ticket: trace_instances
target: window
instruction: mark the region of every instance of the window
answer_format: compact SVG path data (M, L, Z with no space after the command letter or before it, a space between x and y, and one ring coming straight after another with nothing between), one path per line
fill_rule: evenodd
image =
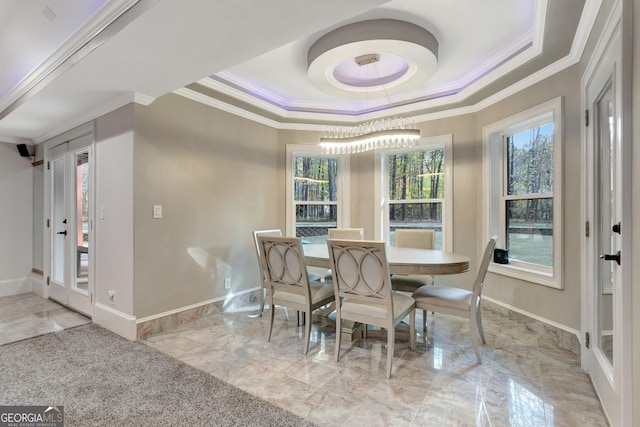
M347 175L345 171L348 166L346 158L339 155L325 155L312 146L287 146L287 157L288 161L287 176L287 235L295 235L302 238L304 242L313 243L326 242L329 228L341 227L346 226L345 218L348 218L348 209L343 202L347 189Z
M508 249L509 264L491 264L490 271L554 287L561 288L561 197L561 99L559 98L484 128L483 135L485 154L485 211L487 228L486 239L493 234L498 236L498 247Z
M393 245L395 230L401 228L433 229L435 233L435 249L451 248L451 235L446 230L446 225L451 223L451 213L445 202L451 198L446 196L450 191L450 157L451 135L445 136L423 139L417 147L383 152L381 156L381 178L382 182L380 200L383 211L381 215L381 238Z

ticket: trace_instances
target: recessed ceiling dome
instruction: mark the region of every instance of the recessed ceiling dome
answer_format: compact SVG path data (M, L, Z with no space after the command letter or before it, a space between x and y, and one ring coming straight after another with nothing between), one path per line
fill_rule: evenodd
M308 76L311 82L322 91L339 97L360 98L379 96L387 96L396 87L402 86L404 91L421 85L433 75L437 68L438 42L430 32L420 26L403 21L388 19L377 19L350 24L327 33L312 45L308 53Z

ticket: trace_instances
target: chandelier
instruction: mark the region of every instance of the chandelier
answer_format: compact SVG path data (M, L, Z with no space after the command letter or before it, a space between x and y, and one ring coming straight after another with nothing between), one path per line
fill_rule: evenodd
M352 111L368 112L381 111L388 107L393 108L392 97L419 89L434 74L437 67L438 42L428 30L413 23L390 19L375 19L348 24L329 32L318 39L309 49L307 59L309 79L317 88L334 97L348 99L354 107ZM330 126L324 129L320 142L323 152L334 154L358 153L377 149L410 147L416 145L421 133L415 126L415 119L390 116L353 126Z
M377 149L410 147L415 146L420 136L420 131L416 128L414 118L392 117L368 122L351 127L329 127L324 129L320 142L323 153L328 154L346 154L359 153Z

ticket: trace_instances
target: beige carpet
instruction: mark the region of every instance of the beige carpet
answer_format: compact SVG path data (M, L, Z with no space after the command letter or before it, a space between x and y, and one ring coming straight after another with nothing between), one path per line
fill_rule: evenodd
M90 324L0 346L0 405L64 405L65 426L312 426L313 424L220 380L170 357L142 343L128 341L96 325Z

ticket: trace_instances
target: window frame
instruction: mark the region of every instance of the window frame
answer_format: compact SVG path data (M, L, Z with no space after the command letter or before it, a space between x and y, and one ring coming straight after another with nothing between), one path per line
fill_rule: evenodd
M349 227L350 221L350 209L348 201L350 200L350 171L349 156L344 154L329 154L323 153L321 147L317 145L293 144L286 144L286 175L285 198L286 196L285 232L287 236L296 236L296 207L299 203L294 200L294 158L299 157L311 157L334 158L337 160L337 176L338 182L336 206L337 212L337 227ZM327 202L308 202L304 204L319 204L326 205Z
M444 159L443 170L445 183L444 188L444 198L431 200L441 200L442 206L442 250L451 252L453 248L453 211L452 206L453 202L452 193L453 189L452 166L452 134L446 134L437 136L422 138L418 141L417 146L404 148L381 150L376 151L375 170L375 195L374 200L375 206L374 215L375 233L374 238L388 243L390 235L389 226L389 191L387 159L387 154L399 154L423 150L444 149ZM423 198L415 201L417 203L422 202Z
M504 248L506 244L506 201L514 198L507 195L506 168L507 152L506 141L507 137L545 123L553 122L553 193L541 193L518 195L517 199L527 199L545 196L552 198L553 208L553 264L551 268L530 263L510 260L508 264L497 264L492 261L489 267L490 272L558 289L563 289L562 271L563 249L562 241L563 229L562 181L563 173L562 163L563 159L563 98L559 97L530 109L483 127L483 180L484 206L483 211L484 237L483 241L487 241L491 236L498 236L497 247Z

